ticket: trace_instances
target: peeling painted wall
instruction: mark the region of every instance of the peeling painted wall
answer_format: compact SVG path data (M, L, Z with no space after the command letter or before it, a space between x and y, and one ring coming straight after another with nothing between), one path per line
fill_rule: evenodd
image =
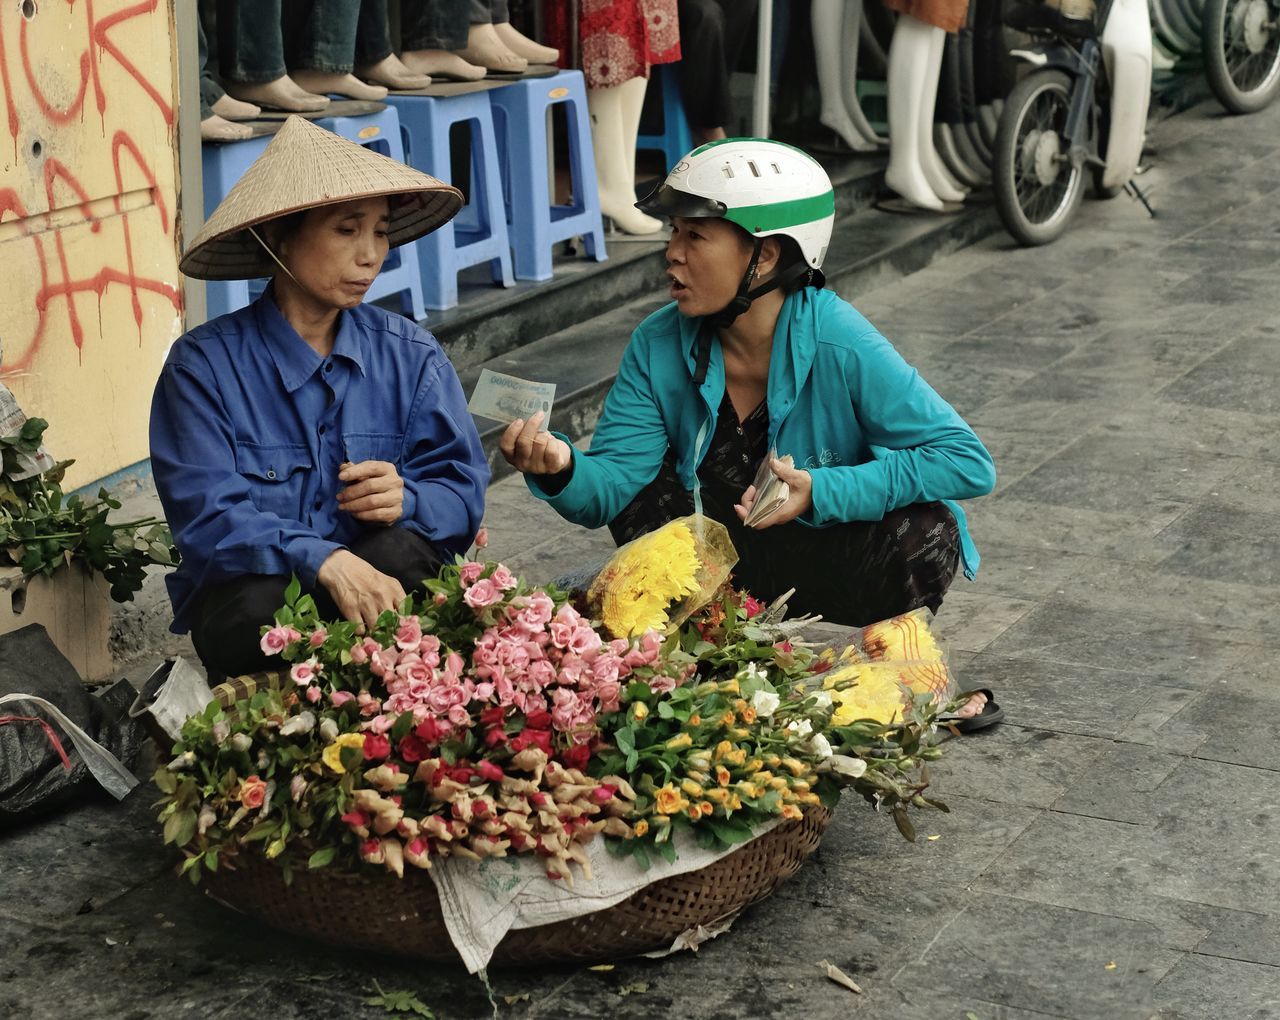
M159 0L0 0L0 377L12 389L27 415L49 419L48 448L58 458L77 458L67 480L69 487L81 486L146 458L150 395L168 346L182 332L180 279L177 271L175 133L177 115L172 10Z

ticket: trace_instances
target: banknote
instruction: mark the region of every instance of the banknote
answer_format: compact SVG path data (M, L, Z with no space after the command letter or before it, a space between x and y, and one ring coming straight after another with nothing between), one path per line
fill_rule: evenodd
M518 418L526 420L539 411L543 412L542 429L548 427L555 395L556 384L531 381L483 368L467 407L471 413L478 416L502 422L509 422Z

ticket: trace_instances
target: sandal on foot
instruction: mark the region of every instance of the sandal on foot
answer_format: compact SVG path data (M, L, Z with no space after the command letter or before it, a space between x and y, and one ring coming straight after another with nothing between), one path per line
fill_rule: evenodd
M964 734L987 728L1001 722L1004 717L1004 710L995 702L993 692L989 689L977 689L960 692L960 696L970 696L981 693L985 695L987 700L982 709L977 715L965 718L950 714L939 716L938 721L940 728L952 731L953 734Z

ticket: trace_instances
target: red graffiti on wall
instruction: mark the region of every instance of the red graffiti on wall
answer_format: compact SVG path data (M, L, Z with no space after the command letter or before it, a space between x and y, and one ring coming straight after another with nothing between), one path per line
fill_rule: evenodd
M129 288L133 316L141 343L143 316L140 292L159 294L180 311L182 295L172 282L140 276L135 269L131 217L157 211L162 231L169 235L171 218L151 167L131 133L120 128L111 135L111 154L116 186L114 213L120 219L125 269L114 268L119 251L102 250L102 267L89 276L72 278L63 239L63 227L48 228L36 211L35 218L23 224L23 234L32 242L41 282L35 294L36 326L25 346L6 337L6 355L0 376L28 372L49 332L51 310L57 301L65 304L68 332L78 351L83 349L84 332L74 297L91 291L97 296L101 324L101 300L109 286L118 285ZM65 106L56 105L47 95L32 64L26 17L20 24L17 43L26 87L42 119L52 126L63 126L83 117L87 97L91 91L105 137L110 99L123 106L134 98L128 95L109 96L100 78L101 61L111 58L156 106L166 126L174 123L175 109L109 34L114 27L157 10L160 0L144 0L100 16L92 0L62 0L73 13L79 2L85 25L84 48L68 60L79 74L75 93ZM56 158L44 158L43 181L47 212L78 206L91 231L100 235L104 221L96 214L89 194L74 171ZM14 95L4 31L5 16L0 16L0 91L4 92L6 117L16 164L23 127ZM126 191L124 157L133 165L130 176L140 173L150 192L151 204L140 210L124 210L120 197ZM0 223L10 218L25 222L32 215L13 188L0 190ZM60 279L52 280L45 235L51 233Z

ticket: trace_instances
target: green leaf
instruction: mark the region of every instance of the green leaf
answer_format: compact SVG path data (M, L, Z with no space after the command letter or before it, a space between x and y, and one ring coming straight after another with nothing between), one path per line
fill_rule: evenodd
M278 822L272 819L266 819L254 825L244 836L244 840L248 842L260 840L264 840L275 833L278 827Z
M193 810L177 811L169 817L165 823L163 833L165 843L173 843L179 847L186 846L194 837L198 818Z
M382 1006L387 1013L413 1013L431 1020L435 1020L435 1014L411 991L406 990L384 991L375 979L373 986L378 994L369 997L363 1000L365 1005L374 1006Z
M364 758L363 749L359 747L352 747L344 746L340 748L339 756L340 761L344 769L349 773L357 771L363 762Z
M211 872L216 872L218 868L218 855L216 849L209 849L203 856L203 861L207 870Z
M402 739L410 733L413 728L415 722L415 718L412 712L407 711L400 714L393 725L390 734L390 739L393 746L398 744Z
M333 860L337 852L337 847L328 847L316 851L308 857L308 869L318 869L328 866Z
M299 579L294 574L286 588L284 597L286 606L293 607L300 597L301 591L301 585Z
M614 742L618 749L624 753L629 754L636 750L635 739L634 732L631 727L623 727L614 732Z
M661 701L657 707L657 711L660 718L665 719L672 719L675 715L675 711L671 704L666 701Z
M165 767L157 769L153 777L153 782L163 793L171 795L176 791L178 782L176 776Z

